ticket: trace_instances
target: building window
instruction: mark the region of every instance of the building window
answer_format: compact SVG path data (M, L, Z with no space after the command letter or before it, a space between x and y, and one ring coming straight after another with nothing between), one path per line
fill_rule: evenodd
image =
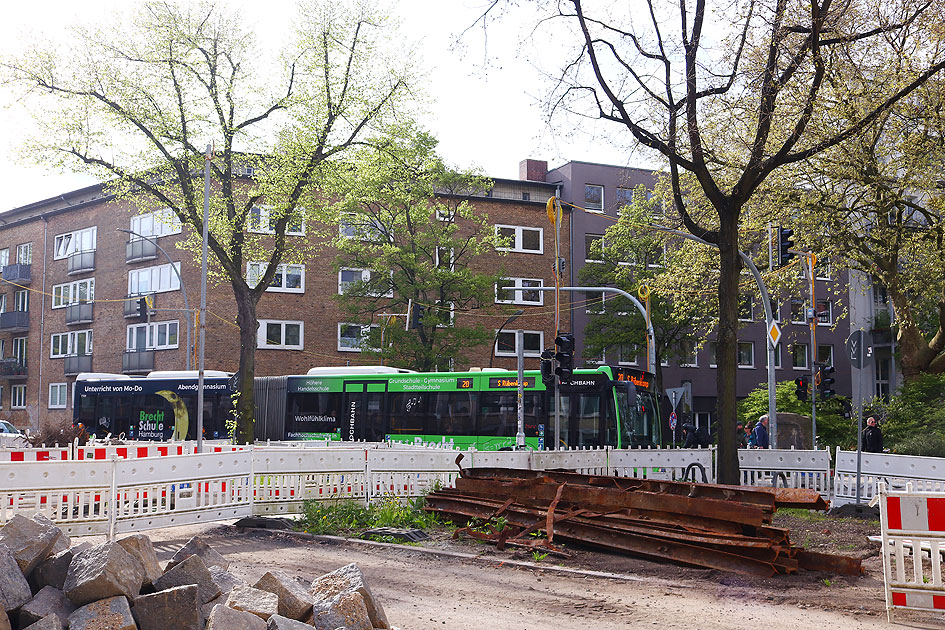
M629 344L621 344L617 346L617 354L618 364L623 365L638 365L638 349L635 345Z
M698 367L698 360L695 341L690 340L684 340L679 343L680 367Z
M496 337L495 356L517 356L517 336L516 331L500 331ZM526 357L539 357L543 348L543 332L539 331L524 331L523 340L523 355Z
M585 312L591 314L601 314L605 312L605 295L599 292L582 292L583 300L585 307Z
M27 362L28 338L26 337L13 338L13 357L19 365L26 366Z
M780 344L774 347L774 367L779 370L782 366L781 355L781 346ZM766 347L765 354L765 364L767 367L768 361L768 352Z
M17 264L31 264L32 258L32 243L25 243L17 246Z
M338 294L342 295L346 293L351 286L359 282L363 285L369 285L374 277L372 271L368 269L352 268L340 268L338 276ZM393 298L393 291L392 282L388 281L382 288L387 290L383 292L376 291L365 294L373 297L382 297ZM379 284L381 281L377 281L373 284Z
M584 206L586 210L599 212L603 212L603 205L604 187L600 185L585 184L585 195Z
M503 278L496 286L496 303L510 304L539 305L543 305L543 296L541 291L528 290L530 289L543 286L543 280L539 279L515 278Z
M143 237L155 238L182 233L182 224L178 216L168 208L156 211L132 217L130 221L130 229L134 233L130 235L130 241L139 240Z
M11 388L11 409L26 409L26 385L13 385Z
M292 264L279 264L275 274L266 292L304 293L304 284L305 270L304 265ZM249 262L247 266L247 284L252 287L256 287L264 274L268 264L263 262Z
M597 234L585 234L585 262L603 262L603 235Z
M49 396L48 409L63 409L67 408L68 383L50 383L49 388Z
M9 265L9 256L10 252L9 248L0 249L0 268L4 267Z
M373 326L348 323L338 323L338 351L345 352L361 352L363 346L366 341L371 329L378 326Z
M178 348L179 342L179 321L170 321L166 322L154 322L127 326L127 337L126 350L131 351L161 350Z
M769 300L770 308L772 315L773 321L781 323L780 304L773 296L769 296Z
M663 267L666 253L666 248L665 244L656 244L646 252L646 258L645 263L648 268L659 268Z
M606 363L606 356L605 349L602 348L595 354L589 356L585 356L584 361L584 366L591 366L602 365ZM585 347L585 352L589 351Z
M180 281L179 277L180 263L160 265L129 271L128 280L128 295L132 296L180 290Z
M819 364L828 367L834 367L834 350L833 345L818 345L817 352L817 360Z
M435 251L435 255L434 264L437 269L447 269L450 271L455 271L455 251L451 248L438 247Z
M502 251L543 254L543 228L538 228L503 225L496 225L496 233L504 245L495 247L497 250Z
M455 212L454 208L447 206L437 206L436 211L436 216L437 220L445 222L452 222L455 217Z
M738 352L737 359L739 368L754 368L754 342L738 342Z
M804 370L808 369L808 344L794 344L791 346L792 364L792 368L796 370Z
M804 300L799 298L791 298L791 323L798 324L806 324L806 318L805 311L806 309Z
M616 190L616 201L619 206L628 206L632 204L633 200L633 188L617 187Z
M744 321L749 322L753 321L753 303L752 296L748 294L743 294L739 296L738 313L738 317L739 321Z
M14 310L18 312L29 312L29 290L17 290L14 294Z
M717 368L717 353L718 345L717 341L707 341L707 347L709 358L709 368Z
M377 243L384 242L393 242L388 233L380 221L371 217L366 217L353 213L345 213L341 218L339 228L339 233L341 237L351 239L358 239Z
M279 217L272 215L271 208L264 206L253 206L249 212L247 228L249 232L268 234L274 234ZM292 216L288 221L286 227L286 235L295 236L305 236L305 230L304 219L300 216Z
M815 277L820 280L832 280L832 272L829 258L825 256L818 259L814 267L815 273Z
M4 293L5 294L0 294L0 313L4 313L7 312L6 305L6 299L7 295Z
M300 321L266 320L259 320L259 326L257 336L257 347L261 349L277 349L302 350L304 343L303 339L304 323Z
M76 253L83 252L90 252L96 250L96 240L97 226L87 228L63 234L57 235L54 240L54 260L64 259Z
M832 316L832 302L828 300L817 300L816 305L816 314L818 322L818 325L832 325L833 321Z
M94 278L55 285L53 287L51 309L63 308L71 305L83 303L88 303L94 301Z
M50 358L63 358L69 356L84 356L92 353L93 330L86 330L82 331L72 331L64 333L51 334Z

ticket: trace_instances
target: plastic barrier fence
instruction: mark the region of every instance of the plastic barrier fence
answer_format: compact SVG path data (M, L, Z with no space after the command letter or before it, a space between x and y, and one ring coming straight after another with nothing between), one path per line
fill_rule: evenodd
M916 492L945 492L945 461L941 458L886 454L887 453L862 453L861 468L861 499L865 504L878 494L878 483L883 482L890 491L903 491L910 483ZM854 502L856 495L856 451L842 451L838 448L836 452L835 466L833 504L835 506Z
M828 450L740 449L738 453L742 485L812 489L817 491L825 498L829 498L831 477L830 470L830 454Z

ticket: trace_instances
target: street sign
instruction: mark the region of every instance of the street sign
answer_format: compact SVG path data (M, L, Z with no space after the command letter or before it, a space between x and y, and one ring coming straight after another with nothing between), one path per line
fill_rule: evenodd
M861 369L871 361L873 357L872 339L870 334L863 330L858 330L851 333L846 342L848 357L852 367Z
M665 390L671 401L674 412L680 403L684 402L691 407L691 387L689 383L685 383L683 386L676 388L668 388Z
M772 347L776 348L779 341L782 335L781 330L778 325L776 321L771 321L768 326L767 331L767 335Z
M669 417L669 424L671 431L675 431L677 423L677 415L675 411L672 411Z

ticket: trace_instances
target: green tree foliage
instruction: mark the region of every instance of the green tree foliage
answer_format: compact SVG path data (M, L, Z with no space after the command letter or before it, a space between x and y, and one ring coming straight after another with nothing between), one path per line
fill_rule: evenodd
M837 446L846 449L856 446L856 432L855 421L844 417L843 403L848 402L844 397L835 397L825 401L817 401L817 418L818 448L828 447L832 450ZM768 414L769 398L767 384L762 384L751 391L747 397L738 402L738 421L746 425L756 422L760 416ZM776 384L776 404L778 412L798 414L811 417L811 403L798 400L795 393L796 388L794 381L782 381Z
M468 195L490 190L491 182L473 173L452 170L435 154L436 142L432 136L407 126L398 134L376 140L373 146L359 151L352 163L352 171L336 181L331 191L339 200L334 209L343 232L334 240L338 251L335 267L357 276L337 300L355 323L376 325L361 343L362 351L391 365L425 371L467 364L467 351L492 340L492 333L462 312L491 306L494 300L493 289L502 272L486 273L480 256L495 251L496 233L485 214L477 210L468 202ZM422 310L416 329L405 330L403 316L392 322L389 313L405 314L409 303Z
M896 453L945 457L945 375L925 373L905 384L897 395L892 397L888 403L876 398L865 410L865 415L874 415L880 422L884 437L884 446Z
M95 29L74 29L67 50L60 50L49 40L39 40L21 55L3 62L6 75L35 114L40 131L25 149L35 160L98 175L117 196L148 210L168 207L189 229L186 247L197 256L202 242L205 146L213 144L208 245L211 257L211 276L233 287L241 345L237 440L253 441L253 383L258 322L255 306L283 263L309 257L314 240L295 235L322 216L323 197L316 193L319 182L333 172L339 177L338 161L348 149L384 127L409 98L410 55L387 46L400 40L392 23L366 2L340 3L316 0L301 5L296 29L286 37L281 52L259 47L246 18L212 3L137 3L110 25ZM249 284L246 277L249 263L261 263ZM240 176L254 168L253 179Z

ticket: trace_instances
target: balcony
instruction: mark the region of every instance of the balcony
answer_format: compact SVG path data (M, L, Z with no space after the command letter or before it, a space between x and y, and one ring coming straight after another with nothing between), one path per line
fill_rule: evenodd
M16 358L9 358L7 359L0 359L0 377L12 380L26 379L28 375L27 365Z
M126 242L126 263L130 263L146 261L156 259L158 255L157 245L151 241L143 239L137 239Z
M0 271L2 275L2 281L19 285L29 285L31 282L31 264L12 264L4 266Z
M8 312L0 313L0 332L24 332L29 330L29 311L12 311Z
M92 372L92 354L86 354L84 355L65 356L64 363L64 375L76 375L85 372Z
M124 302L123 309L124 318L142 318L146 317L147 313L143 313L139 308L139 304L140 298L149 296L150 298L153 309L156 305L155 301L156 295L152 293L132 296L127 296Z
M93 302L70 305L66 308L65 317L65 323L68 325L85 324L93 322Z
M68 266L67 275L73 275L94 271L95 267L95 251L86 251L84 252L76 252L68 257Z
M151 372L154 368L154 350L143 350L139 351L133 350L124 352L122 358L122 370L124 373L133 372Z

